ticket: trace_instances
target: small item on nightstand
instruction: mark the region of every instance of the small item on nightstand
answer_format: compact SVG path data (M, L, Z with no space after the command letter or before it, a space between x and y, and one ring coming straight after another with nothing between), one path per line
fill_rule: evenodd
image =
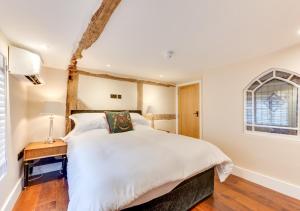
M54 115L56 115L60 113L61 111L62 103L58 102L44 102L43 109L41 113L43 115L48 115L50 120L49 133L48 137L46 142L49 143L53 143L53 139L54 140L52 136L53 132L53 127Z

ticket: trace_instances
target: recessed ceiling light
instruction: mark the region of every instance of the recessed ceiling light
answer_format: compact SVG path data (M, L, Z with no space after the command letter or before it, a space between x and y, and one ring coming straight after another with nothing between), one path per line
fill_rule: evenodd
M106 64L106 67L111 67L111 65L110 64Z
M165 76L161 74L160 73L159 77L162 78Z

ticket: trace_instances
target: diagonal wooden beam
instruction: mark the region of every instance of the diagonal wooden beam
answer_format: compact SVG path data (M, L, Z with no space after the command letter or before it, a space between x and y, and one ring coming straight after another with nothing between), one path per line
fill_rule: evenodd
M73 59L79 60L78 59L82 58L82 51L91 47L94 42L99 38L110 18L114 11L117 7L121 1L122 0L103 0L101 5L99 9L96 11L91 20L79 43L79 45L77 49L73 55Z
M93 43L95 43L102 33L111 16L121 1L122 0L103 0L101 5L98 10L94 13L89 24L80 41L76 50L72 56L68 70L67 96L66 101L66 133L70 132L71 126L71 122L69 118L68 118L71 113L71 109L76 109L77 103L77 97L78 79L77 60L82 58L82 52L92 46Z

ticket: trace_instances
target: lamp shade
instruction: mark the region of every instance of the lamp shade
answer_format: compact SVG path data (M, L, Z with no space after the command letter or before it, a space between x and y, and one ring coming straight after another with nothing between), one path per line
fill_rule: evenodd
M41 113L43 115L60 115L62 112L62 103L53 101L47 101L43 103L43 107Z

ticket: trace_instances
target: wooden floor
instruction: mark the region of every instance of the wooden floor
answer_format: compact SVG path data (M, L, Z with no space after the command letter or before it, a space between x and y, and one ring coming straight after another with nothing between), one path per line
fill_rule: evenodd
M259 211L280 210L300 211L300 201L283 195L235 176L230 176L225 183L220 184L216 178L215 181L215 190L214 195L210 197L192 209L192 211L226 211L235 210L240 211L249 210L253 211L255 210ZM38 185L31 186L22 192L14 208L14 211L66 211L68 202L67 183L63 178Z

